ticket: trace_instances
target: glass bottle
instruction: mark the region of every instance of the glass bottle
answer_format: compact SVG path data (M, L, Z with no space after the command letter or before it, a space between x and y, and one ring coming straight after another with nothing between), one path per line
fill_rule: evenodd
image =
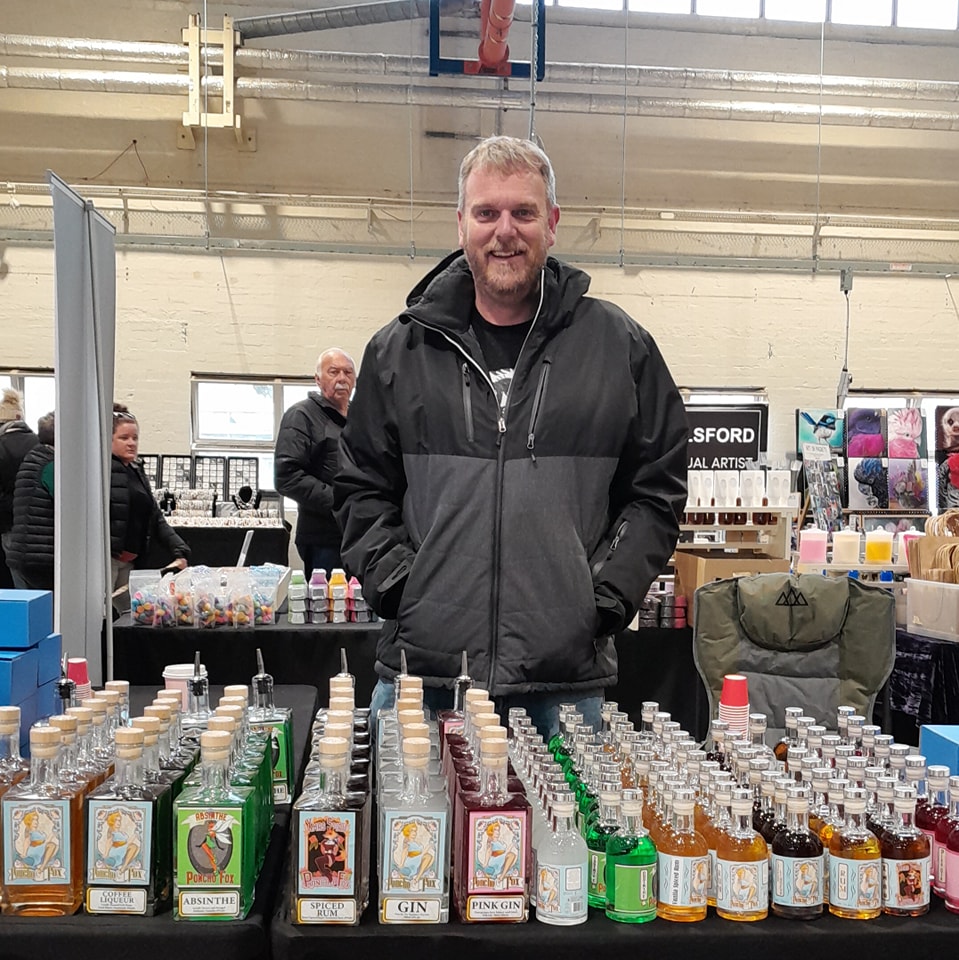
M707 894L709 858L705 839L693 826L694 792L688 788L679 788L673 795L671 829L664 833L658 856L659 889L657 911L657 917L678 922L691 922L705 919L707 912Z
M445 751L446 739L448 734L461 732L463 728L466 699L466 693L473 687L473 679L469 673L467 651L463 650L461 654L461 666L460 673L453 681L453 699L451 708L447 710L442 710L437 713L441 754Z
M265 672L261 648L256 649L258 672L252 679L254 704L249 713L250 731L258 731L268 736L272 773L272 788L274 804L284 804L290 802L294 785L295 773L293 758L293 741L292 710L287 707L277 707L274 703L274 678Z
M729 723L718 719L710 721L710 732L708 745L706 749L707 755L706 760L718 762L721 769L727 769L727 761L724 743L726 735L729 729Z
M752 826L753 800L751 790L737 787L732 790L730 802L731 818L729 825L718 833L715 888L717 914L724 919L749 922L764 919L768 914L768 885L769 853L766 842Z
M231 787L228 776L232 738L226 731L208 731L201 734L200 786L183 789L174 804L174 918L188 920L225 920L245 918L252 906L256 872L256 845L255 824L247 803L252 788Z
M3 838L3 877L6 895L2 910L8 914L49 917L72 915L82 904L83 874L83 791L77 786L65 787L58 780L58 759L61 737L60 729L50 726L33 726L30 732L31 766L29 779L24 779L6 791L1 799Z
M586 889L586 878L588 866L588 847L575 827L573 817L575 806L572 796L566 791L551 803L551 825L544 834L536 855L535 896L535 914L538 921L553 925L570 926L585 922L588 915Z
M477 792L470 791L459 794L457 817L461 820L456 829L460 837L454 859L454 892L458 915L463 922L524 922L528 919L531 875L531 807L524 795L507 791L508 746L504 739L484 739L482 756L482 789Z
M120 726L128 726L130 717L130 699L129 695L130 685L128 680L107 680L104 685L104 689L115 691L119 694L118 711L118 722Z
M706 843L709 855L709 870L707 892L707 904L716 907L716 896L718 873L718 850L721 836L732 826L730 809L733 786L732 781L722 780L715 780L711 785L712 800L708 817L704 823L701 832Z
M784 762L786 758L786 754L789 747L798 745L797 736L796 737L797 726L796 722L799 717L803 715L803 709L800 707L786 707L784 711L784 720L785 732L783 736L774 748L774 753L777 760Z
M930 839L915 825L916 791L911 785L894 787L894 807L897 821L883 834L881 845L883 880L882 912L898 916L917 916L927 913L930 907L930 891L929 880L931 857Z
M0 706L0 796L8 789L28 776L30 768L29 762L22 758L20 752L20 740L21 710L19 706Z
M200 661L200 651L195 651L194 676L187 681L188 703L188 709L181 719L181 723L184 729L201 730L206 728L208 719L212 714L210 707L208 677L204 668Z
M881 855L879 841L864 825L865 792L862 788L847 787L843 799L845 817L843 825L834 831L829 841L829 912L839 917L866 920L879 916L882 904Z
M935 871L937 866L938 856L936 841L936 829L939 822L949 816L948 794L949 768L943 765L929 765L927 769L928 801L921 809L917 804L915 816L915 824L929 838L932 850L932 860L930 866L930 883L935 889Z
M787 789L787 825L775 835L772 845L772 873L771 884L772 910L777 915L789 919L812 920L822 916L824 903L824 863L822 842L814 831L810 829L807 819L809 791L805 786L792 786Z
M86 800L87 837L85 910L93 914L131 914L153 916L169 907L172 895L172 793L169 784L147 784L144 777L143 754L144 734L141 728L123 726L116 731L115 776L91 793Z
M303 793L294 803L292 820L294 881L292 887L292 922L299 924L358 924L368 903L369 889L370 808L368 794L350 793L347 789L350 761L348 740L340 737L320 737L316 744L318 771L315 787Z
M589 906L605 908L607 900L606 879L606 849L609 837L619 831L621 825L619 821L620 792L616 789L603 789L599 794L599 815L589 824L585 838L589 853L589 863L587 883Z
M748 732L752 747L757 751L754 756L760 758L774 759L774 751L765 741L767 726L767 718L765 714L759 713L751 713L748 718Z
M445 790L431 792L429 784L428 768L431 744L429 737L407 737L403 741L403 785L400 791L383 804L380 813L379 919L381 923L447 923L449 918L449 889L451 812L449 798Z
M655 919L657 912L658 888L657 878L658 854L655 846L642 824L642 801L624 798L622 805L624 824L622 829L608 838L606 853L606 916L613 920L628 923L643 923Z
M959 776L950 776L948 782L948 815L937 822L933 855L935 859L933 891L942 898L946 898L947 865L948 841L952 830L959 826ZM959 863L955 869L959 870Z

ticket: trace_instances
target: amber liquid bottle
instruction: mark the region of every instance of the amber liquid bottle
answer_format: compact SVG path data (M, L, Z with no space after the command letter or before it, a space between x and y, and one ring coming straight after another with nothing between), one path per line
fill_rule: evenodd
M659 852L659 895L657 909L657 917L678 922L691 922L705 919L707 914L708 852L705 839L693 827L694 792L690 789L681 788L674 792L673 801L672 829L664 833Z
M735 787L730 800L731 821L727 827L717 833L717 859L715 877L715 893L717 914L724 919L750 922L764 919L768 914L768 880L769 854L766 841L752 826L753 801L751 790Z
M894 806L897 822L884 833L881 843L883 874L883 895L882 912L897 916L917 916L927 913L930 907L930 892L929 879L931 860L931 844L929 838L915 825L916 793L912 786L896 786L895 791Z
M778 832L772 844L772 910L778 916L791 919L812 920L822 916L824 901L824 868L823 845L816 833L809 828L807 818L809 790L801 786L794 786L787 789L787 820L785 828Z
M830 857L829 912L839 917L862 920L872 919L880 915L882 898L881 867L881 853L879 841L864 825L865 793L863 789L849 787L844 794L845 823L831 835L829 842Z
M798 746L797 731L797 719L805 713L801 707L786 707L784 713L785 736L774 746L774 753L777 760L785 762L789 746Z

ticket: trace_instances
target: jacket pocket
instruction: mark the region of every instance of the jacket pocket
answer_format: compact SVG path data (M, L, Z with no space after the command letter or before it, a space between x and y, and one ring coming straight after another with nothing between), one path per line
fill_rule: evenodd
M600 550L594 555L596 559L591 566L591 571L594 582L598 579L604 567L612 558L621 540L626 533L629 527L629 521L625 520L617 527L614 535L605 551Z
M543 359L543 364L538 384L534 396L528 432L527 447L533 460L535 461L534 449L535 445L535 432L542 408L545 404L551 361L548 357Z
M474 427L471 394L471 379L468 365L465 361L462 365L462 391L467 442L474 443Z

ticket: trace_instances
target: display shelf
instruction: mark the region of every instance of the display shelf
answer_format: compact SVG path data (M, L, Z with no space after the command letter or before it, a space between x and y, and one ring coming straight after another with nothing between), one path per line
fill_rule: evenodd
M798 573L817 573L821 572L841 574L855 570L865 573L880 573L884 571L890 571L894 574L909 574L908 564L892 563L873 563L839 564L831 562L823 563L797 562L794 569Z
M726 512L734 509L739 513L745 513L750 522L743 524L680 524L680 531L695 534L713 534L716 539L702 539L676 543L676 551L710 555L718 553L733 554L741 553L779 559L788 559L791 551L791 528L796 512L792 507L732 508L710 506L709 511ZM766 514L770 520L768 524L755 525L751 521L754 514ZM701 507L688 512L697 513Z

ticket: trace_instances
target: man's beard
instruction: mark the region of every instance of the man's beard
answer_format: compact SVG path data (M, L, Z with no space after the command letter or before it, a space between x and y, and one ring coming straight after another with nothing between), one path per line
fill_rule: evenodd
M500 263L485 250L477 254L467 251L466 255L476 286L498 297L527 297L536 289L540 273L545 263L545 252L537 258L536 251L527 246L518 259Z

